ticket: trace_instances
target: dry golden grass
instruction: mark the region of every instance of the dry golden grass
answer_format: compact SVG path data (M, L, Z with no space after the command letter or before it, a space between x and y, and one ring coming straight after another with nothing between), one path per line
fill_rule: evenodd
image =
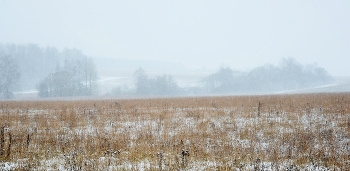
M303 94L301 95L274 95L252 96L215 97L153 99L64 101L6 101L0 102L0 169L8 165L17 170L199 170L299 170L329 169L344 170L350 169L350 94Z

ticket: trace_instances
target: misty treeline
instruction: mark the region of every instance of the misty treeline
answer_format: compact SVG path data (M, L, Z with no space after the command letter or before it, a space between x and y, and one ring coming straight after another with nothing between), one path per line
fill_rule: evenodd
M81 53L81 51L76 49L65 49L61 51L54 47L50 47L42 48L35 44L25 44L21 45L11 44L0 44L0 66L0 82L1 98L7 99L13 97L13 92L17 91L38 90L38 95L44 97L70 96L85 95L91 95L97 93L97 86L96 82L97 78L97 71L94 63L92 59Z
M149 77L142 68L139 68L135 73L134 75L135 79L135 85L136 89L135 90L136 94L141 95L176 95L180 93L180 89L179 87L171 75L168 75L158 76L155 78L149 78Z
M280 62L278 66L276 66L269 64L255 68L248 72L235 71L228 67L222 67L215 73L208 76L202 80L202 87L205 93L213 94L232 93L269 93L273 92L291 90L316 87L332 83L334 80L325 69L319 67L315 64L311 65L302 65L292 58L283 58Z
M183 90L179 87L174 79L171 75L161 75L154 77L153 78L147 75L144 69L140 67L140 68L136 70L134 74L135 87L136 88L132 89L126 85L114 88L111 92L112 95L122 96L127 95L150 96L166 96L185 95L183 94Z
M14 97L14 92L18 91L37 90L40 97L84 96L95 95L98 93L97 74L97 70L93 60L85 55L80 50L74 49L69 49L59 50L54 47L50 47L42 48L35 44L26 44L22 45L8 44L0 44L0 99L8 99ZM315 87L331 83L333 79L326 70L316 65L302 65L292 58L285 58L276 66L268 64L256 68L248 72L243 72L234 70L229 67L222 67L216 72L209 75L201 80L196 87L179 87L172 75L161 75L153 77L148 76L142 68L137 69L134 74L134 86L127 85L113 89L110 94L115 95L158 96L169 96L186 95L233 94L270 93L281 91Z
M229 67L222 67L216 72L202 79L201 80L197 87L179 87L171 75L156 76L155 78L150 78L141 67L134 73L135 85L135 90L131 89L126 86L116 88L110 92L114 95L153 95L160 96L165 95L169 96L176 95L206 95L215 94L219 95L226 94L241 94L264 93L271 93L281 91L309 88L320 86L332 83L334 80L325 69L319 67L315 64L311 65L302 65L292 58L283 58L278 66L268 64L255 68L248 72L235 71Z

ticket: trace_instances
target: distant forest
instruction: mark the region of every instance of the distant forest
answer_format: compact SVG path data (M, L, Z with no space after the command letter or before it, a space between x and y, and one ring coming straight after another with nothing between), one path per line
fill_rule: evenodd
M335 81L330 74L323 68L319 67L316 65L302 65L292 58L283 58L278 66L276 66L269 64L255 68L248 72L235 71L228 67L223 67L219 69L219 71L208 76L202 80L202 87L205 92L211 94L234 93L270 93L274 92L307 88L311 88L332 83Z
M85 55L78 49L65 49L61 51L54 47L50 47L42 48L35 44L26 44L22 45L10 44L0 44L0 66L1 64L0 73L0 97L7 99L13 97L13 92L17 91L38 90L39 92L39 96L46 97L85 95L90 95L97 91L96 85L94 85L97 78L97 72L93 60Z
M134 73L135 85L135 89L129 89L126 87L118 87L111 91L111 95L138 95L147 96L152 95L159 96L194 95L222 95L243 94L266 93L272 93L282 91L309 88L329 84L334 82L334 79L330 76L326 70L315 65L302 65L292 58L283 58L278 66L268 64L254 69L248 72L242 72L233 70L229 67L222 67L216 72L202 79L196 87L179 87L171 75L156 76L155 78L150 78L142 68L140 68Z
M77 49L65 49L61 51L54 47L50 47L42 48L35 44L26 44L22 45L10 44L0 44L0 99L9 99L14 96L14 92L18 91L37 90L40 97L90 96L98 94L98 73L94 61ZM121 87L116 87L108 94L114 96L166 96L201 95L245 94L260 93L270 93L281 91L308 88L325 85L331 83L335 80L330 76L326 70L316 65L303 65L299 63L292 58L283 58L280 63L276 66L268 64L255 68L248 72L243 72L234 70L229 67L222 67L217 71L201 79L196 87L179 87L172 75L160 75L153 78L148 76L145 71L141 68L135 71L134 78L134 86L130 85Z

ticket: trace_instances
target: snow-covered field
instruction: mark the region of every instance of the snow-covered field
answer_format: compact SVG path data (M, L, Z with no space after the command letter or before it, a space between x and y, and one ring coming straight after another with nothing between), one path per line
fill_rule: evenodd
M347 170L350 166L350 94L341 93L337 94L270 95L256 96L211 97L156 99L65 101L22 101L2 102L0 108L0 170Z

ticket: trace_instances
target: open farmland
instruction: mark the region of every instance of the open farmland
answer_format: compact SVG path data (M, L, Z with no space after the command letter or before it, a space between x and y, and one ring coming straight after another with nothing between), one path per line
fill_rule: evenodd
M211 97L154 99L59 101L0 101L0 170L159 170L328 170L346 170L350 168L350 94L317 94Z

